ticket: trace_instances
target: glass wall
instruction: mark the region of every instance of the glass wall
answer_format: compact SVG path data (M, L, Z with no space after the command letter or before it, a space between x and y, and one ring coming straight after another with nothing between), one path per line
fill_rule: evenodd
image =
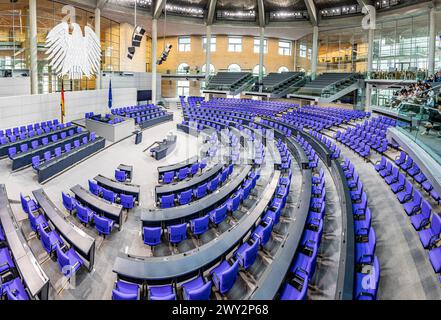
M375 31L373 57L373 70L387 72L414 72L427 70L428 56L429 14L425 14L414 17L406 18L380 23L379 22Z
M361 28L346 28L344 29L332 30L321 32L319 34L318 70L318 73L329 72L355 72L364 73L367 69L367 60L368 44L367 33Z
M28 72L29 67L29 63L28 59L29 55L28 18L28 0L19 0L14 3L3 1L0 2L0 76L11 73Z
M29 37L29 0L18 0L14 2L0 0L0 77L10 73L15 74L29 73L30 66ZM48 93L61 91L61 81L55 74L49 64L46 53L45 42L47 35L52 28L61 22L65 15L62 11L62 7L66 4L56 1L48 0L37 0L37 37L38 59L38 79L39 93ZM120 30L119 24L101 16L102 71L120 71ZM95 78L89 79L84 77L80 80L64 80L64 90L88 90L95 89ZM94 13L76 8L75 13L75 22L79 24L84 34L84 27L88 26L94 29Z

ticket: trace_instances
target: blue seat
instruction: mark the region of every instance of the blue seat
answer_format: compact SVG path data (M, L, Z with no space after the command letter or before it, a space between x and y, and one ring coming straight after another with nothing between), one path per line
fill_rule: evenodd
M190 172L192 176L196 174L198 172L199 168L199 163L197 162L193 164L192 165L190 171Z
M432 219L429 228L419 231L419 237L422 244L425 249L431 248L438 239L439 239L441 231L441 219L437 213L432 214Z
M210 192L214 192L217 188L219 183L219 176L216 176L216 177L209 181L207 187L207 188Z
M235 258L239 261L239 263L245 270L247 269L253 264L257 257L259 246L259 241L255 241L251 243L247 242L243 243L236 251L234 254Z
M15 268L15 265L13 261L10 253L8 248L0 248L0 275L6 271L10 270L13 268ZM1 283L0 285L1 287Z
M79 220L86 225L90 223L95 213L90 209L87 207L83 206L79 203L77 203L76 208L76 213Z
M102 217L98 215L97 216L95 213L94 218L95 227L99 234L104 236L110 234L114 225L114 221L103 216Z
M115 179L120 182L125 182L127 177L126 178L126 173L124 171L120 170L115 170Z
M22 208L25 212L25 213L29 214L39 209L39 205L32 199L28 196L24 196L21 192L20 194L20 197Z
M70 277L83 265L84 265L84 261L80 257L75 251L73 248L69 248L65 253L62 249L58 244L56 248L57 252L57 262L62 271L65 276Z
M118 280L115 284L115 288L112 291L112 300L138 300L140 297L140 288L138 284L135 284L127 282L122 280Z
M202 234L206 232L208 230L209 226L209 215L205 215L205 216L198 218L197 218L190 220L190 229L193 234L197 236Z
M251 235L251 239L252 238L259 243L262 247L266 245L266 244L270 239L273 226L273 222L274 223L271 219L266 219L268 220L265 220L255 228Z
M160 200L160 207L163 208L169 208L174 207L174 200L175 202L174 194L170 194L172 195L166 195L161 197Z
M358 203L354 203L352 206L353 206L353 213L356 215L364 215L367 207L367 196L365 192L363 192L361 199L362 200Z
M376 236L374 228L370 228L369 233L367 237L361 237L357 238L357 241L355 245L355 262L358 264L372 264L373 262L376 245Z
M405 178L404 174L400 173L398 177L398 181L390 185L391 190L396 194L401 191L404 190L406 182L406 178Z
M297 269L301 270L308 275L308 278L312 278L315 272L316 267L317 255L319 244L312 242L308 242L300 247L294 259L293 265L291 267L291 271L294 275Z
M174 171L169 171L171 172L165 172L162 177L162 181L163 183L167 184L171 183L174 179L175 174Z
M32 157L32 165L33 169L37 170L40 164L40 156L37 155L37 156Z
M227 203L227 208L229 212L233 212L237 210L240 204L241 198L241 192L236 192L232 197L227 200L226 205Z
M355 235L360 236L364 235L368 235L371 225L372 217L371 212L369 206L365 211L364 215L355 216L354 223L354 227Z
M149 300L176 300L176 295L174 291L174 289L172 285L164 285L160 286L149 286L148 289L149 296Z
M197 278L193 279L182 284L183 296L184 300L209 300L210 298L212 282L210 281L205 282L203 276L198 276Z
M19 277L16 278L2 285L3 290L2 288L3 293L5 293L8 300L29 300L29 297Z
M183 180L188 177L189 172L189 168L187 167L183 167L185 168L181 168L178 173L177 178L179 181Z
M120 194L120 203L124 209L131 209L134 207L135 199L133 195L130 195Z
M187 224L185 223L184 223L176 225L168 226L169 242L173 244L177 244L181 242L187 238Z
M227 207L226 203L222 205L209 213L210 219L210 220L213 224L217 225L222 222L226 218L227 214Z
M406 181L406 184L405 189L397 193L397 197L400 202L400 203L404 203L408 201L412 198L413 186L411 182L410 181Z
M46 252L50 254L55 251L58 245L63 245L64 243L60 236L55 232L56 231L51 230L47 233L44 228L43 228L39 230L42 244Z
M91 180L88 180L89 189L91 193L97 196L98 196L102 193L103 189L103 188L98 185L98 184Z
M207 194L207 183L205 183L203 184L198 186L193 192L196 199L199 199L203 197Z
M374 256L373 261L370 268L364 268L367 269L367 273L356 272L354 284L354 300L376 300L377 293L380 276L380 265L377 256Z
M152 247L153 247L160 244L161 242L162 228L160 227L143 227L143 238L144 244L148 245Z
M233 287L236 280L239 268L239 262L237 259L231 266L227 260L223 260L219 265L210 271L210 275L212 276L212 280L214 284L221 294L225 294Z
M110 190L104 188L102 189L103 197L104 199L113 203L115 202L117 198L117 194Z
M410 217L410 220L415 229L418 231L425 227L426 226L430 223L431 209L430 205L426 200L422 201L422 202L418 208L418 210L419 210L421 206L421 211L419 214L415 214Z
M78 203L76 200L69 195L62 192L62 200L64 207L70 212L68 213L72 213L73 209L74 211Z
M421 209L421 205L422 199L421 195L419 191L415 189L413 195L413 199L403 205L405 212L410 216L414 214L420 210Z
M48 223L44 216L40 214L36 216L35 217L33 213L28 214L28 215L31 227L31 228L34 232L39 233L41 229L48 227Z
M184 191L178 194L177 198L180 205L184 205L189 203L192 199L193 194L193 190L189 189L191 190Z

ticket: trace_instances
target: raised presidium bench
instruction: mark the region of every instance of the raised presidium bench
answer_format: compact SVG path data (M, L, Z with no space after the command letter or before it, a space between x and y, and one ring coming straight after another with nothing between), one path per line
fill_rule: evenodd
M45 216L52 224L56 230L74 249L78 254L88 262L88 268L89 272L93 270L95 255L95 239L86 234L80 229L70 222L67 221L64 215L47 196L43 189L40 189L33 191L33 195L43 211Z
M189 189L193 189L197 186L206 182L207 182L219 174L222 170L224 165L222 163L218 163L213 167L205 171L200 175L194 177L186 181L182 181L170 184L164 185L159 185L155 187L155 199L157 203L162 195L176 194Z
M103 214L107 218L113 220L117 224L121 231L123 214L122 213L122 206L118 204L112 203L108 201L93 194L79 185L76 185L70 189L75 196L75 197L80 203L85 204L94 211L98 214Z
M63 153L61 156L50 159L52 160L47 161L35 168L37 172L38 178L38 182L41 183L45 181L59 173L68 168L105 147L105 139L101 137L97 137L94 141L89 141L85 144L81 145L77 148L72 149L68 152Z
M249 214L244 215L239 222L213 240L199 247L187 252L166 257L136 257L121 253L116 259L113 270L118 276L121 279L138 283L142 283L146 281L150 284L166 284L172 281L182 281L205 271L220 261L228 254L241 244L245 236L260 223L260 220L272 198L278 184L280 176L280 171L275 171L271 180L265 189L257 204L250 210Z
M168 135L167 138L160 142L158 142L158 146L154 147L150 149L151 156L155 158L156 160L160 160L167 156L174 148L176 146L177 136L175 135Z
M44 153L49 151L52 155L54 153L55 149L59 147L63 149L65 144L72 143L76 140L82 141L81 140L89 135L89 131L81 131L82 132L77 132L72 135L60 140L59 138L56 142L51 142L46 145L40 144L38 148L32 149L28 149L28 151L15 154L11 157L12 163L12 170L20 169L32 164L32 158L36 156L42 158L44 157Z
M196 201L194 201L186 205L163 209L149 210L145 210L141 212L141 219L143 226L152 226L171 225L185 221L188 221L196 217L205 212L207 212L218 204L226 200L242 183L248 175L252 168L250 165L246 165L240 173L240 174L227 183L226 185L221 187L218 191L212 193Z
M145 129L151 127L155 125L163 122L172 121L173 119L173 113L166 113L163 115L158 117L147 119L138 123L141 129Z
M19 276L31 297L35 299L48 300L49 283L49 279L41 268L32 252L28 246L25 238L16 223L9 202L6 190L5 185L1 183L0 188L0 223L4 231L6 240L12 255L12 257L19 273Z
M58 125L58 129L51 131L47 132L45 131L38 135L38 134L34 135L33 137L29 137L25 139L16 140L15 142L9 142L5 144L0 144L0 157L8 156L8 149L12 147L19 149L21 144L27 144L30 149L33 141L38 141L40 145L43 138L50 138L51 135L63 133L73 129L75 132L77 127L72 125L70 122L65 125L63 124Z
M135 199L135 200L139 202L140 188L140 186L138 185L122 182L117 181L113 179L108 178L100 174L93 179L98 183L98 185L114 192L118 194L132 195Z

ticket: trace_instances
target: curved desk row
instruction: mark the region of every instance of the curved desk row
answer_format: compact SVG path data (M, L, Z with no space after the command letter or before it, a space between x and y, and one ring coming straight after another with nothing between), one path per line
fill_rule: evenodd
M108 178L100 174L96 176L95 175L94 179L97 183L100 186L119 194L132 195L135 199L135 200L139 202L140 188L140 186L135 184L127 183L120 182L113 179Z
M177 171L183 168L188 167L189 167L198 161L198 156L194 156L181 162L170 165L165 166L161 166L157 168L158 172L159 176L160 175L166 172L173 171Z
M178 281L184 280L201 272L206 270L220 261L222 258L241 244L245 237L260 221L260 219L271 199L276 189L280 176L280 171L275 171L271 181L266 187L258 203L236 224L215 239L191 251L181 254L165 257L158 257L138 258L129 256L125 254L120 254L116 259L113 270L120 278L139 283L146 281L150 283L169 283L174 280Z
M216 176L221 172L224 166L222 163L217 163L215 166L205 171L201 174L195 176L188 180L164 185L159 185L155 187L155 200L158 201L161 196L171 194L177 194L183 191L196 188L197 186L209 181Z
M186 205L164 209L148 210L144 210L141 214L141 219L143 226L151 226L172 225L184 221L188 221L200 215L209 211L222 202L226 201L229 196L239 187L248 175L251 170L251 165L246 165L240 173L226 184L221 187L214 192L196 201L194 201Z
M97 137L94 141L90 141L86 144L82 144L77 148L71 149L71 151L64 153L60 156L52 159L44 163L37 167L38 182L41 183L49 179L57 174L74 165L91 155L97 152L105 147L105 139L102 137Z
M85 189L81 186L77 184L69 190L75 195L75 197L80 203L84 204L97 213L102 213L106 217L114 221L119 226L119 230L121 230L122 224L122 206L118 204L112 203L91 193L91 192Z
M172 121L173 119L173 113L167 113L164 115L159 117L148 119L140 123L139 124L140 128L142 129L146 129L151 127L155 125L163 122Z
M89 131L83 131L80 133L76 133L72 136L69 136L62 140L57 140L56 142L52 142L46 145L41 145L35 149L29 149L27 152L15 154L12 158L12 170L16 170L24 167L32 163L32 157L37 156L43 157L45 152L49 151L53 154L55 149L59 147L63 149L65 144L72 143L76 140L82 141L83 137L89 136Z
M45 216L52 224L59 234L73 247L75 251L88 261L88 267L90 273L93 269L95 256L95 240L73 224L67 221L63 214L47 196L43 189L33 190L33 195L43 211Z
M39 264L28 246L26 241L15 221L4 184L0 184L0 221L5 234L6 239L13 257L14 261L22 279L31 296L43 300L48 300L49 284L49 280Z
M50 138L50 136L64 132L68 133L67 132L72 129L76 132L77 128L77 126L71 125L71 126L60 129L55 130L48 133L43 133L40 135L36 135L33 137L29 137L25 139L21 140L18 140L14 142L10 142L6 144L0 145L0 157L7 156L8 154L8 149L12 147L17 147L15 148L19 149L21 144L28 144L28 147L31 148L31 143L34 141L39 141L40 145L41 144L41 140L46 137Z
M311 196L312 178L312 171L307 167L303 167L302 174L302 184L300 192L301 196L300 204L296 207L285 208L284 210L291 210L291 216L296 218L290 222L288 229L283 236L282 244L275 254L271 264L260 277L257 285L250 297L251 300L271 300L275 298L290 268L302 236L309 210ZM290 138L285 140L290 151L298 163L306 156L300 145L294 143L294 139Z

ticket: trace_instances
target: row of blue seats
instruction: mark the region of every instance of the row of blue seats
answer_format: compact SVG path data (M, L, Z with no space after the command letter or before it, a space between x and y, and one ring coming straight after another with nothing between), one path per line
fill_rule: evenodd
M312 169L316 168L318 165L319 158L315 151L312 147L299 133L296 137L296 139L300 144L305 153L308 158L309 162L309 168Z
M24 134L28 133L32 131L36 131L41 128L56 126L60 123L57 119L52 120L54 121L51 120L39 123L36 123L13 128L3 129L0 130L0 137L2 137L6 136L6 137L14 135L15 136L19 136L20 134Z
M83 205L73 197L66 193L62 192L62 200L64 207L68 210L70 214L76 214L76 215L80 222L84 224L85 226L90 225L94 225L99 234L104 236L111 234L112 230L114 226L114 221L104 216L99 215L92 210L86 205Z
M398 199L403 205L404 210L409 217L413 226L418 233L421 242L424 248L428 250L429 259L435 272L437 273L441 272L441 249L438 245L439 240L441 240L441 219L437 213L432 213L432 209L430 203L426 200L424 200L420 192L416 187L414 188L412 182L405 177L402 173L398 173L398 167L394 165L391 171L392 164L383 159L375 165L375 169L390 187L392 191L396 194ZM401 155L395 159L395 164L405 165L405 168L411 169L407 163L405 156ZM436 194L434 198L439 204L439 197L433 190L432 185L429 192ZM421 174L408 175L416 181L422 181L417 177ZM424 175L425 181L419 185L430 184Z
M202 170L206 167L208 162L208 158L203 158L199 163L199 161L189 166L181 168L177 172L173 171L169 171L165 172L159 177L159 181L160 183L169 184L176 180L181 181L185 179L189 176L193 176L198 173L199 169Z
M376 236L374 228L372 226L372 217L370 209L368 206L368 199L362 182L359 178L358 172L354 168L353 164L346 158L345 162L341 164L344 171L346 180L350 193L352 203L354 218L355 250L355 271L354 294L354 299L359 300L376 300L377 296L380 276L380 267L378 258L375 254L376 244Z
M225 168L215 177L209 181L201 184L196 187L196 188L183 191L176 195L172 194L161 196L159 204L160 208L168 208L173 207L177 204L180 205L184 205L189 203L194 200L198 200L207 195L207 192L212 193L219 187L224 184L227 179L231 174L233 170L233 164L231 164Z
M60 271L66 276L71 276L79 270L84 264L83 260L72 247L69 246L56 231L51 228L43 213L39 213L39 205L33 199L24 196L20 193L22 208L28 216L32 230L39 236L42 246L47 253L51 256L55 254L57 258L57 262L60 268Z
M44 134L48 134L57 130L61 130L72 126L71 122L69 122L65 125L66 124L60 124L53 126L47 126L42 128L38 128L36 131L32 130L26 133L20 133L16 136L15 134L0 137L0 145L4 145L10 143L12 143L30 138L36 137L40 136Z
M309 282L312 278L315 272L317 259L318 250L320 246L323 233L323 228L324 218L326 211L326 196L324 172L321 168L319 175L312 177L312 196L310 202L310 207L305 227L291 267L287 279L287 281L282 290L280 297L281 300L302 300L306 299L307 291Z
M327 146L327 147L331 152L331 159L337 159L339 158L341 153L341 149L334 143L333 143L331 139L330 139L318 132L313 130L310 130L309 133L314 137Z
M19 273L16 267L10 251L10 248L7 242L6 237L1 224L0 225L0 291L0 299L4 299L5 296L7 300L29 300L29 295L26 290L19 276Z
M51 160L51 159L59 157L63 154L69 153L70 152L78 148L82 145L84 145L92 141L95 141L96 137L95 132L91 132L89 138L86 136L82 138L81 143L80 140L74 140L73 143L68 143L64 145L64 152L61 147L58 147L54 149L54 154L52 155L51 151L46 151L43 155L43 159L41 159L39 155L32 157L32 167L36 170L44 163Z
M51 142L48 137L41 138L41 145L38 139L34 140L29 144L28 142L21 144L19 150L16 146L8 148L8 155L11 160L17 154L24 153L34 149L40 148L42 146L48 146L52 143L56 143L59 140L63 140L69 137L72 137L75 133L74 129L69 130L61 132L56 134L51 135ZM82 131L81 127L77 127L76 133L81 133Z
M167 112L161 111L154 113L144 116L136 116L135 120L135 124L141 124L146 121L157 118L162 117L167 114L165 113Z

